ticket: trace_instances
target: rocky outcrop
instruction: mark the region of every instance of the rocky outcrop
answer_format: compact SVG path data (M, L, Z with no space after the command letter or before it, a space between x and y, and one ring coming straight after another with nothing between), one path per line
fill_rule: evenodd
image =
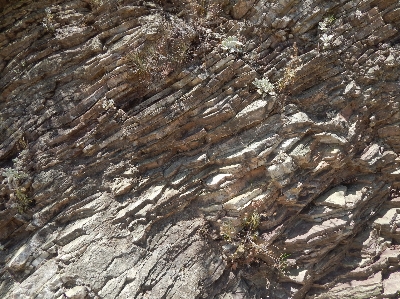
M0 297L10 298L268 298L398 298L400 273L400 84L400 4L393 0L283 1L160 1L112 0L23 1L2 1L0 43L0 164L2 178L0 188Z

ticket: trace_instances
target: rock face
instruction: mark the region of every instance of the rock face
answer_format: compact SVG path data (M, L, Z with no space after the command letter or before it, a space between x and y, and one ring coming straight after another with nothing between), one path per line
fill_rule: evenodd
M202 1L71 0L0 1L0 168L0 298L398 298L400 275L400 5L397 0L279 1Z

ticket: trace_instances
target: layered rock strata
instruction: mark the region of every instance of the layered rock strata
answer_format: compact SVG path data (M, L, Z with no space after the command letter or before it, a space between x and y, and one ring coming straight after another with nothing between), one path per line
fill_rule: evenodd
M400 4L395 0L283 1L104 1L1 1L0 26L0 162L2 178L0 188L0 298L269 298L398 298L400 291L400 84ZM221 233L228 225L239 231L248 215L257 215L257 220L247 225L264 251L253 256ZM260 90L254 83L256 79L273 83Z

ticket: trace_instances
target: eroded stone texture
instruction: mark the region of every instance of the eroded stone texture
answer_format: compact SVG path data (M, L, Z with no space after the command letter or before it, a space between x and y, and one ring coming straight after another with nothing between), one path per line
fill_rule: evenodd
M400 82L400 5L396 0L285 1L155 1L117 0L31 1L0 1L0 168L0 298L274 298L395 298L399 295L400 247ZM218 234L226 223L238 223L256 209L260 216L258 233L269 253L246 265L228 262L224 257L233 247ZM253 80L267 78L274 84L274 93L258 93ZM232 51L223 51L221 41L233 35L244 45ZM284 270L274 267L282 253L290 254ZM247 253L237 249L245 261Z

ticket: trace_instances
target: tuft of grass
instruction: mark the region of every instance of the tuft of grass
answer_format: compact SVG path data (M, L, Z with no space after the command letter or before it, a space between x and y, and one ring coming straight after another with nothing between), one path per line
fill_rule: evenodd
M256 231L258 228L260 224L260 214L256 212L254 212L249 215L246 213L244 218L243 221L243 228L248 230L251 231Z

